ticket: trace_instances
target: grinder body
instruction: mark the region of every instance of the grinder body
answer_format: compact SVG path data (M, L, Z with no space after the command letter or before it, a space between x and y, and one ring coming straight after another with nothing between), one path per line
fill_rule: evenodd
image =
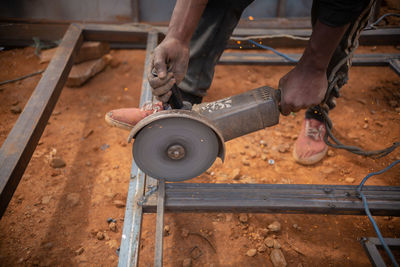
M200 104L193 107L193 110L206 117L219 129L225 141L226 141L275 125L279 123L279 116L280 114L278 106L279 96L273 88L266 86L254 89L241 94L236 95L212 102Z

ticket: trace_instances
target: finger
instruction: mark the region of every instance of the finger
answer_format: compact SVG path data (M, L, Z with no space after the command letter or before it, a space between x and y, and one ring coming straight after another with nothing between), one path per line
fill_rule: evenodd
M163 102L164 103L168 102L168 101L172 94L172 91L168 91L166 94L159 96L156 97L158 100Z
M148 79L150 86L154 89L156 89L168 83L173 77L173 73L168 73L166 78L162 79L161 79L158 77L152 75L150 70L150 72L148 72Z
M157 96L160 96L165 94L169 91L170 91L173 86L176 82L174 78L172 78L164 85L153 89L153 94Z
M153 64L152 64L157 74L160 79L165 79L167 75L167 71L166 58L164 53L162 52L156 51L154 55L153 62Z

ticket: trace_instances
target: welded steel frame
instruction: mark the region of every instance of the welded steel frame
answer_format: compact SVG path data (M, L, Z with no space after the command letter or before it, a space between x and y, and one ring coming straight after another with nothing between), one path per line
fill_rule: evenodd
M119 258L119 266L138 266L140 241L143 212L157 212L155 266L162 266L163 211L178 212L239 212L343 214L364 214L361 202L357 195L355 186L323 185L268 185L256 184L248 185L176 183L160 183L156 180L147 176L132 161L132 165ZM42 134L67 78L75 56L83 41L106 41L115 43L146 44L145 71L149 64L150 55L162 36L160 32L139 27L124 25L76 24L71 24L65 33L54 57L51 61L10 133L0 149L0 216L3 215L18 185ZM400 187L364 186L365 193L370 202L371 212L375 215L385 215L400 216ZM140 105L152 99L151 91L144 72ZM221 63L230 64L249 64L253 61L248 57L247 62L243 62L243 55L239 53L235 55L229 54L229 62L221 58ZM387 65L388 60L385 55L370 61L371 65ZM390 56L398 67L398 55ZM269 60L264 60L263 64L269 64ZM292 198L295 194L299 198Z
M378 249L378 247L379 247L383 248L382 244L378 238L374 237L365 237L361 239L361 243L363 246L368 256L373 267L385 267L387 266ZM398 238L384 238L384 240L387 245L388 246L392 248L400 248L400 239Z

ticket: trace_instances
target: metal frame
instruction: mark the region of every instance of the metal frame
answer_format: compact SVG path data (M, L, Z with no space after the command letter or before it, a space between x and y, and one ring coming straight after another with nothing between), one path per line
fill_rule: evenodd
M339 214L364 214L362 207L354 186L322 185L273 185L251 184L242 185L220 184L161 183L154 179L145 175L133 161L132 166L119 258L119 266L137 266L139 261L139 250L143 212L157 212L155 266L162 266L163 230L163 215L164 211L186 212L209 212L213 211L226 212L259 212ZM162 36L159 32L149 30L145 28L125 25L71 24L65 34L54 57L49 64L40 81L12 130L0 149L0 217L4 213L26 168L60 94L73 63L73 60L83 41L107 41L115 43L128 43L139 44L146 43L145 71L150 63L150 54ZM370 203L371 212L375 215L385 215L400 216L400 187L364 186L365 193ZM245 55L241 54L225 54L221 60L222 64L272 64L288 64L273 57L265 56L258 60L249 54ZM399 55L379 55L377 59L368 55L368 59L359 57L363 65L388 65L388 58L391 58L390 65L398 69ZM140 105L152 98L151 91L144 72ZM235 33L253 35L256 31L239 30ZM395 30L399 35L400 29ZM157 191L157 198L153 193ZM273 33L280 34L279 30Z
M386 267L386 265L379 251L378 252L378 247L382 247L382 245L379 239L375 237L365 237L361 239L361 242L368 256L373 267ZM400 246L400 239L398 238L384 238L385 243L390 247L395 247L399 248Z

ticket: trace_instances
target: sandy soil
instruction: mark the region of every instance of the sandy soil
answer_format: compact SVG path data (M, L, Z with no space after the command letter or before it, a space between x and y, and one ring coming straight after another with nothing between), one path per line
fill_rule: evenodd
M119 246L125 209L118 206L118 200L124 202L127 194L131 161L131 147L125 143L128 132L106 126L102 116L109 110L120 107L138 106L145 53L141 50L114 50L111 55L121 64L114 68L109 67L80 88L65 87L37 148L6 212L0 222L0 266L116 266L118 261L116 250ZM272 221L278 221L282 227L280 231L266 235L278 241L289 266L371 266L359 240L363 236L376 236L366 216L250 214L212 214L166 214L165 223L169 228L169 235L165 237L164 266L181 266L185 258L196 257L192 261L192 266L272 266L268 248L252 257L246 255L249 249L258 249L263 242L262 232ZM400 157L400 149L384 158L375 160L332 149L324 160L314 166L301 166L292 161L291 150L300 128L304 112L282 118L279 125L227 142L227 160L223 165L219 160L205 173L190 182L234 183L349 184L349 178L353 178L356 185L367 173L381 169ZM385 148L400 138L400 78L389 67L352 67L350 74L350 81L342 90L342 96L338 101L338 106L331 114L337 135L343 142L371 149ZM213 84L205 101L214 100L264 85L276 87L280 78L292 67L248 66L218 66ZM0 145L19 116L10 111L25 105L40 78L39 75L0 87ZM15 78L45 68L31 48L0 51L0 81ZM141 266L152 266L155 225L155 215L145 215L142 237ZM400 237L400 218L376 217L384 236ZM369 181L368 185L399 185L400 166ZM366 53L400 53L393 47L365 47L358 51ZM54 169L48 163L49 156L55 154L65 160L66 168ZM238 167L242 176L239 180L232 180L232 173ZM116 220L116 229L112 232L107 221L108 217ZM215 247L216 251L202 238L198 234L206 236ZM275 160L275 165L269 165L265 158ZM243 166L243 160L250 161L250 166Z

